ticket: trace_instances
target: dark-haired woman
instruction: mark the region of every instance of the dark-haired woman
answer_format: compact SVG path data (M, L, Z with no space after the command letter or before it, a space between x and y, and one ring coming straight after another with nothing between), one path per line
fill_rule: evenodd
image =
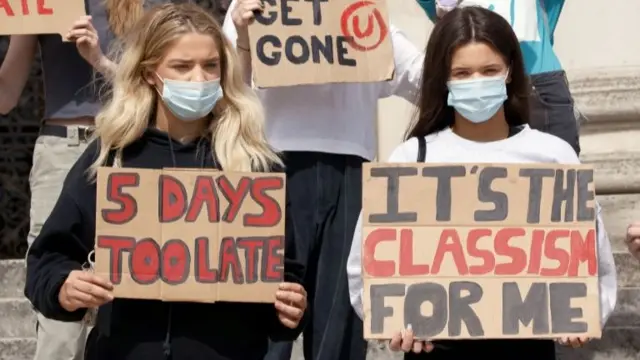
M435 27L429 40L423 70L424 76L420 93L419 112L407 135L407 140L393 151L388 162L403 163L417 162L420 137L426 142L425 163L551 163L578 164L579 160L571 147L564 141L554 136L531 129L527 124L529 115L528 100L529 86L518 41L508 22L493 12L477 7L468 7L454 10L442 18ZM405 329L394 337L389 345L392 349L406 352L405 359L465 360L469 359L494 358L537 360L555 359L554 341L548 340L451 340L428 342L414 341L411 329ZM601 317L603 326L616 304L616 277L611 248L598 208L597 231ZM363 313L362 305L361 238L361 218L355 232L347 269L352 304L361 317ZM588 339L558 339L578 347Z
M519 40L524 60L525 69L531 78L532 90L530 101L532 114L530 123L533 128L558 136L569 143L579 155L580 150L579 141L579 123L576 118L573 99L569 87L565 72L554 50L554 33L566 0L428 0L416 0L433 22L456 7L473 6L480 6L491 10L499 14L509 22Z

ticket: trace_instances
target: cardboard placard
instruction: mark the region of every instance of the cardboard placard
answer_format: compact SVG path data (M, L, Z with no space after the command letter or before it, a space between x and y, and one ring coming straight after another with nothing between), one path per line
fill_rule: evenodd
M601 336L596 228L595 190L592 167L582 165L527 164L366 164L364 170L362 267L364 282L364 336L368 339L387 339L410 324L419 339L503 338L554 338L568 336L586 336L597 339Z
M115 284L114 297L125 298L204 302L226 301L235 302L274 302L276 290L284 275L285 179L284 174L268 173L239 173L190 169L159 170L103 167L99 169L97 179L95 271Z
M84 0L0 0L0 35L39 34L60 34L64 36L81 16L86 15Z
M259 87L270 87L311 84L354 82L377 82L391 79L394 71L393 51L389 33L388 16L386 0L264 0L265 8L263 12L256 14L256 20L249 28L254 79L255 85Z

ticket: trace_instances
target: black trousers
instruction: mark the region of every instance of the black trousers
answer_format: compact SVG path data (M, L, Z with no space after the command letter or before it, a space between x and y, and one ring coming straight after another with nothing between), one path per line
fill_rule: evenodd
M563 139L572 146L578 155L580 154L579 135L579 122L574 111L574 102L569 88L567 79L564 71L551 72L536 74L531 76L532 90L532 95L530 99L531 115L530 124L532 128L551 134Z
M296 251L307 258L306 289L308 293L310 317L304 330L304 355L306 360L364 360L366 356L366 343L363 339L363 324L350 305L346 272L346 264L356 223L361 210L362 192L362 165L366 160L356 156L309 152L284 152L291 216L296 238ZM264 360L290 360L293 343L270 343L270 351Z
M498 359L539 360L556 360L555 342L551 340L450 340L448 341L436 341L436 347L432 352L419 354L409 353L404 356L404 360L443 360Z

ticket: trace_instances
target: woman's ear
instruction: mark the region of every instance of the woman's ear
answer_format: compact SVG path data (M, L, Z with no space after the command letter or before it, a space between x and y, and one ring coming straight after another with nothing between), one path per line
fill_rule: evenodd
M157 87L159 81L158 76L148 70L144 70L143 77L146 82L150 85Z

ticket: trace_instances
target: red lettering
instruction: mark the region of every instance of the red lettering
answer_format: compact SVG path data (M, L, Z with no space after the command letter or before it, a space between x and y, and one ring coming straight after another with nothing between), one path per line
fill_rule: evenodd
M159 221L162 223L173 222L181 218L187 210L187 205L186 201L187 197L187 193L182 183L177 179L169 175L160 175L159 180L160 195L159 204Z
M119 205L120 209L102 209L101 214L104 221L111 224L121 225L130 222L136 215L138 209L136 199L128 193L123 192L123 188L130 187L139 187L139 175L136 173L112 173L108 175L107 186L107 192L106 196L108 201Z
M195 240L195 253L196 263L194 269L194 274L196 282L203 283L216 283L218 280L218 269L211 269L209 254L209 239L206 237L200 237Z
M542 250L544 242L545 236L545 230L534 230L532 233L532 243L530 247L529 264L527 272L530 274L539 274L541 268L542 254Z
M551 230L546 234L544 253L545 257L549 259L558 261L558 266L554 269L543 268L540 272L540 276L562 276L566 274L569 266L570 258L569 254L566 250L556 247L556 241L564 238L568 238L570 234L569 230Z
M195 187L189 208L186 215L185 220L187 222L195 222L202 210L202 206L206 204L209 222L214 223L218 222L219 216L219 203L213 180L211 176L203 176L201 175L196 177L195 182Z
M23 15L29 15L30 12L29 11L28 0L21 0L22 11Z
M146 238L137 242L129 258L129 266L131 278L137 283L144 285L153 284L159 278L160 268L160 259L161 251L157 242L151 238Z
M284 247L284 237L280 236L265 239L266 245L263 251L263 263L264 268L262 272L264 282L279 282L284 280L284 259L280 252Z
M122 253L125 251L131 251L135 245L135 239L130 237L110 236L98 236L97 243L98 248L104 248L109 249L109 269L110 281L114 284L120 284L122 277L122 264L123 260Z
M175 285L184 283L187 279L189 275L190 265L191 262L189 249L185 243L182 240L174 239L165 242L162 248L162 261L161 274L162 280L168 284Z
M243 284L243 277L242 270L234 238L230 237L226 237L222 239L220 250L220 256L219 267L220 269L219 282L227 282L230 270L232 271L232 279L235 284Z
M266 192L268 191L282 189L284 185L284 180L280 177L266 177L264 178L257 178L252 181L250 190L250 194L253 199L262 209L262 213L258 214L244 214L243 224L246 226L265 227L272 227L278 224L282 217L282 209L276 200Z
M363 270L369 275L375 277L390 277L394 275L395 271L395 262L391 260L381 261L375 259L375 251L378 244L384 241L396 241L396 229L378 228L369 233L364 242L362 254L362 258Z
M516 275L522 272L527 267L527 253L522 249L515 247L509 245L510 240L515 237L525 236L526 232L523 228L502 228L496 234L494 240L495 253L498 255L506 256L511 258L511 262L507 263L497 264L494 273L497 275Z
M15 14L8 1L9 0L0 0L0 8L5 10L6 15L9 17L15 16Z
M410 229L402 229L400 232L400 251L399 274L403 276L420 275L425 275L429 273L429 265L423 264L413 264L413 231Z
M579 230L573 230L570 235L571 245L571 254L568 272L568 276L572 276L574 277L579 276L579 267L582 262L588 262L588 273L591 277L598 273L598 266L596 252L596 234L594 229L590 229L587 233L585 238L583 239L582 235Z
M470 256L477 258L481 258L483 261L482 265L471 265L469 268L469 273L473 275L482 275L490 273L494 269L495 263L495 259L493 253L488 250L479 249L477 244L480 239L484 237L490 237L493 232L489 229L471 229L467 236L467 251Z
M245 197L249 191L252 182L250 178L246 177L241 178L236 187L233 186L227 177L225 175L218 177L217 181L218 185L226 199L229 203L222 217L223 220L230 223L234 221L240 210Z
M459 235L455 229L446 229L442 231L434 258L431 274L437 275L439 271L445 256L449 252L452 256L459 275L467 275L469 272L468 266L465 258L464 251L461 244ZM449 243L449 239L451 239L452 243Z
M274 251L268 249L264 246L265 242L263 238L242 238L237 240L236 245L239 248L243 249L245 253L245 282L250 284L258 281L259 277L259 270L258 263L260 258L259 255L259 250L264 247L265 247L263 251ZM266 267L268 261L277 262L271 258L280 254L272 254L270 253L265 255L267 260L264 265ZM280 237L274 238L277 242L281 243ZM262 273L266 273L267 269ZM273 276L273 273L268 274Z
M37 8L38 14L43 15L52 15L53 13L53 9L51 8L47 8L45 4L45 0L38 0L37 3ZM22 0L26 3L27 0ZM25 6L26 5L23 5L23 9Z

